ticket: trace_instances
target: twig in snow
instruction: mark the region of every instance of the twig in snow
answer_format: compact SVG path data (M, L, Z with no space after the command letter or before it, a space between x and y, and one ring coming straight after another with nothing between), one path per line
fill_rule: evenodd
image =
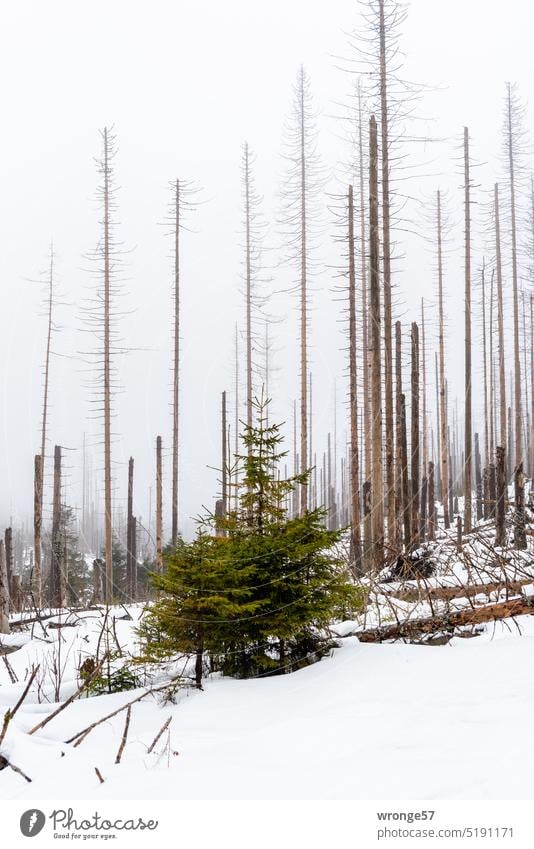
M129 728L131 715L131 705L128 705L127 710L125 725L121 742L115 760L115 764L119 764L125 747Z
M105 654L100 663L96 665L94 670L77 690L74 694L73 694L51 714L31 729L28 733L31 735L42 728L53 719L67 707L77 698L78 698L100 671L106 659L107 655Z
M18 767L10 762L4 755L0 755L0 770L1 770L7 767L11 768L14 771L22 776L28 783L32 783L32 779L27 775Z
M172 715L168 717L168 718L154 739L147 751L147 753L151 753L159 740L172 721Z
M158 688L152 688L121 707L88 726L64 742L68 744L74 742L74 747L77 747L94 728L111 718L152 693L160 691L167 688L170 684L166 684Z
M21 696L18 701L12 709L8 709L4 715L3 725L0 731L0 745L2 744L9 724L23 703L31 687L40 666L33 667L33 669L25 688Z

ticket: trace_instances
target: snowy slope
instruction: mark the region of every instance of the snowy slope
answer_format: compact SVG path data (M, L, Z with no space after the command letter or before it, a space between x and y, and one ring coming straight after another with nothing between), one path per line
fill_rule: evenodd
M121 765L114 763L124 726L124 712L97 729L76 749L62 741L136 696L134 692L78 700L31 738L25 732L53 708L48 704L24 704L2 746L10 759L33 778L31 785L7 768L0 772L0 797L53 799L114 798L360 798L503 798L526 799L534 796L532 717L534 713L534 617L520 617L521 636L513 623L492 625L484 636L437 647L359 644L355 637L346 638L333 656L294 674L270 679L242 681L217 678L208 681L204 692L186 690L175 705L162 705L154 695L134 706L128 740ZM8 656L14 670L51 648L47 644L33 640ZM6 680L6 670L0 664L0 712L15 701L23 688ZM151 755L146 750L167 717L173 715L169 748L164 737ZM100 785L93 767L97 766L106 781ZM123 636L130 624L120 621Z

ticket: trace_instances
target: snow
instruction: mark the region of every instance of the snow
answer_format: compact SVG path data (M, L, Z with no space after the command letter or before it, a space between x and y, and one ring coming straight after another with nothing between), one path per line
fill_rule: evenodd
M202 692L187 687L180 691L176 704L164 703L162 695L150 695L132 707L130 730L122 761L114 764L124 727L125 711L98 727L76 748L63 741L143 692L139 690L76 700L44 728L30 736L27 732L55 708L51 701L55 686L49 673L41 682L41 703L34 688L8 729L1 751L34 780L29 784L8 768L0 772L1 798L80 799L175 799L530 799L534 796L532 716L534 711L534 616L521 616L515 621L488 623L481 637L454 640L446 646L360 644L355 636L342 637L332 655L309 667L286 676L244 681L216 676L208 680ZM8 641L22 647L6 656L20 682L12 684L5 664L0 661L0 716L17 701L24 687L24 671L37 661L49 670L58 650L59 633L50 631L47 643L35 631L33 640L15 633ZM94 648L100 621L88 617L76 628L64 628L62 700L75 690L77 663ZM141 610L133 608L133 621L116 620L119 643L135 651L134 625ZM168 716L172 715L169 746L165 733L151 754L146 751ZM340 623L337 633L349 633L355 623ZM98 782L95 767L104 775L104 785Z

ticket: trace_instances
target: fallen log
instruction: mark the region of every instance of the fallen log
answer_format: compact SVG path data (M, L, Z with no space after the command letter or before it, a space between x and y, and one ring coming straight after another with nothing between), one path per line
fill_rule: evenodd
M534 615L534 600L530 598L516 598L508 601L448 613L443 615L410 620L395 624L354 632L360 642L368 643L402 639L413 639L422 634L447 631L453 631L457 627L478 624L523 615Z
M428 597L445 600L475 596L479 594L487 594L491 592L507 592L514 595L519 594L523 586L534 583L534 578L516 580L505 582L499 581L477 584L446 586L436 586L426 587L422 584L417 588L408 588L386 593L390 597L406 601L415 601L423 600Z

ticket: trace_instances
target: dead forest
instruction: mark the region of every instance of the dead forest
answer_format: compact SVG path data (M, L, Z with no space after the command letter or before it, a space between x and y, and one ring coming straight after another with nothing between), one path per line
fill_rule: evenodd
M470 127L454 127L458 156L450 171L460 175L458 193L464 218L455 225L462 235L461 279L449 270L450 196L441 189L439 174L416 229L432 255L434 271L416 313L405 308L397 267L409 171L403 172L403 147L413 139L412 116L423 88L403 80L399 54L407 12L397 0L365 0L359 29L350 38L341 66L350 94L340 118L340 166L335 181L325 179L319 157L312 80L300 65L293 87L284 143L284 178L278 222L265 222L255 178L256 154L246 141L241 150L242 245L241 310L228 336L234 349L233 380L219 389L219 420L211 424L220 449L214 489L204 495L215 516L224 517L233 509L236 490L235 465L243 423L252 426L255 397L277 397L277 378L272 363L278 328L262 254L266 231L276 230L292 285L298 357L282 366L292 377L294 401L285 412L289 451L280 468L282 476L310 474L285 495L285 510L294 517L324 505L328 529L345 529L342 556L353 581L367 587L368 617L357 630L361 641L442 639L442 632L476 631L478 624L531 612L531 599L521 589L532 581L530 544L534 531L534 183L523 93L511 82L502 82L501 163L492 184L479 186ZM93 294L83 308L90 379L88 398L102 425L98 462L89 463L83 433L74 459L56 439L48 418L51 399L58 390L52 354L57 300L54 245L50 249L42 330L43 376L40 418L35 424L35 453L26 460L33 470L34 492L28 494L28 519L5 527L0 542L0 634L20 627L20 620L52 616L52 611L151 601L155 596L148 573L164 571L165 551L177 546L183 532L182 496L189 483L183 476L182 410L196 401L182 390L183 352L190 329L183 321L180 295L189 282L182 272L183 241L192 253L191 218L204 193L193 175L169 176L168 209L161 212L172 256L167 302L172 346L170 407L157 411L162 427L152 434L151 517L135 515L137 458L118 468L114 458L119 361L124 352L121 340L119 202L116 173L121 167L114 128L101 129L95 176L100 236L90 259ZM330 422L326 438L314 421L323 400L315 394L311 328L320 318L313 310L314 288L326 286L338 303L340 320L332 329L332 344L343 350L344 372L336 377L336 390L344 399L345 419ZM328 237L336 247L338 267L318 276L316 255L318 208L328 215ZM65 467L76 461L82 482L81 503L65 502ZM451 327L447 313L452 299L463 302L464 325ZM464 383L451 382L450 357L461 349Z

